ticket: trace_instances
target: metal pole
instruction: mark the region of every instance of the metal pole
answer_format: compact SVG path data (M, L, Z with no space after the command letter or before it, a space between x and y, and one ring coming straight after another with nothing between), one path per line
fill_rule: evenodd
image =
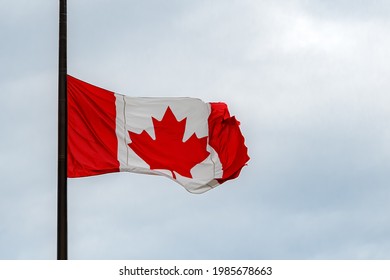
M66 0L59 0L59 65L58 88L58 190L57 197L58 201L57 210L57 260L67 260L67 198L67 13Z

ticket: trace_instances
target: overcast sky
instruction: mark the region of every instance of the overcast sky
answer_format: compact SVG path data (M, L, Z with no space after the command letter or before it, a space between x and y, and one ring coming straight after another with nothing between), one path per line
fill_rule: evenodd
M190 0L142 1L114 0L85 1L68 0L68 73L100 87L131 96L186 96L228 103L231 113L239 119L251 159L238 178L201 195L190 194L168 178L127 173L121 173L69 180L69 259L390 259L390 78L390 1L314 0L267 1L263 0ZM0 51L0 259L56 259L56 249L58 2L50 0L2 1L0 12L1 47Z

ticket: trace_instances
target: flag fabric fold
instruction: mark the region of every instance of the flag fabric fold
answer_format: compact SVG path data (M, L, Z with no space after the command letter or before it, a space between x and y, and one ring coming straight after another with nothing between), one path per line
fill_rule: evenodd
M68 178L75 178L122 171L166 176L180 184L188 191L194 193L201 193L213 188L228 180L236 178L249 159L243 136L240 130L238 120L230 116L226 103L207 103L195 98L176 97L162 98L151 98L131 97L112 92L87 83L68 75Z

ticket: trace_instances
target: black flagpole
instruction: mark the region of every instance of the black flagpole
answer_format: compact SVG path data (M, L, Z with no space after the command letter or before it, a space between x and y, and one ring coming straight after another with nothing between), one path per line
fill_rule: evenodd
M66 0L59 0L59 65L58 88L58 167L58 190L57 197L58 201L57 216L57 260L67 260L68 256L67 243L67 13Z

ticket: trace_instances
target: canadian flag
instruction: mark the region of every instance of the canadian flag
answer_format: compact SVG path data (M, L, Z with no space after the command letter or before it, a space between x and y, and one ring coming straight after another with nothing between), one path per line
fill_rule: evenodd
M68 104L68 178L74 178L123 171L148 174L163 175L177 182L190 192L195 193L201 193L211 189L226 181L237 177L243 167L249 159L243 137L239 128L239 123L234 117L230 117L227 105L223 103L206 103L196 98L150 98L130 97L105 90L72 77L68 76L67 88Z

